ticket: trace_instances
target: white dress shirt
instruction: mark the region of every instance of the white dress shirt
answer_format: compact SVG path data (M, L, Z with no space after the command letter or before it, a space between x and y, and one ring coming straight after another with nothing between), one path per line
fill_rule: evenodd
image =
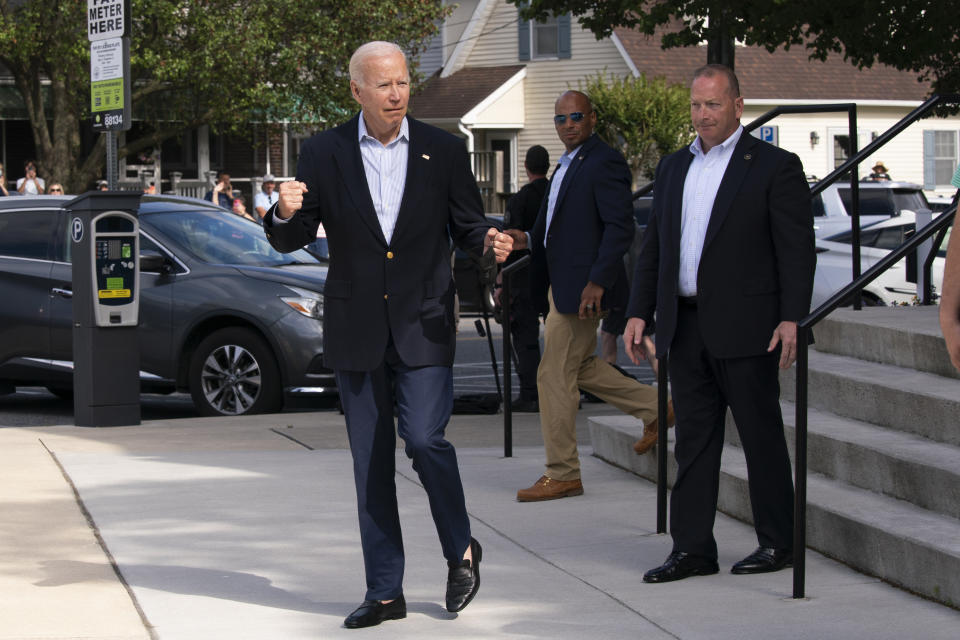
M706 231L719 187L736 145L743 131L743 127L739 126L733 134L720 144L703 153L699 135L689 147L693 157L686 176L683 190L680 259L678 290L680 296L697 296L697 276L699 264L704 245Z
M389 245L395 227L402 199L406 176L408 160L409 129L406 117L402 121L399 133L395 139L386 145L367 133L362 111L358 120L358 138L367 184L384 237ZM284 224L290 220L274 215L274 223Z
M547 236L554 213L556 203L561 185L566 172L581 149L582 144L573 150L561 156L559 160L559 164L551 178L550 189L548 197L548 202L545 232L544 235L544 246L546 248Z
M399 133L396 138L386 145L369 135L361 112L358 124L358 138L368 187L384 237L389 245L395 227L403 195L407 171L409 144L409 129L406 117L402 120Z

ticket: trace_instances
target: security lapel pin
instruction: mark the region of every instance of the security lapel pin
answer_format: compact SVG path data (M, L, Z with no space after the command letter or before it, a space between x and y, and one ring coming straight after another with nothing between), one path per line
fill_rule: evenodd
M422 158L426 160L429 160L430 158L430 156L426 154L422 154Z
M752 159L752 155L748 153L744 155L744 160L746 160L748 161Z

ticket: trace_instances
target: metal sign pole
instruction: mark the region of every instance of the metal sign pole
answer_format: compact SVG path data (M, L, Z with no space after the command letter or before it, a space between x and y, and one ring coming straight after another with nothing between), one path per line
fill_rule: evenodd
M108 189L112 191L117 189L117 171L118 167L117 154L117 145L116 132L109 129L106 133L106 178L108 185Z

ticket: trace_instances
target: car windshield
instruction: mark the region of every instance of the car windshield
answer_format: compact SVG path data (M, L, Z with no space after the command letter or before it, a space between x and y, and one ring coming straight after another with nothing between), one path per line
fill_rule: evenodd
M902 210L916 211L923 208L929 208L925 197L922 191L907 188L879 189L861 188L859 192L860 200L860 215L880 215L891 216L896 215ZM852 208L852 194L849 188L839 188L838 192L845 208L849 214Z
M292 263L317 264L318 259L305 250L298 250L286 255L274 249L266 239L262 228L253 222L228 212L221 213L213 210L195 210L191 211L173 211L142 214L141 220L201 260L207 263L255 266L273 266Z

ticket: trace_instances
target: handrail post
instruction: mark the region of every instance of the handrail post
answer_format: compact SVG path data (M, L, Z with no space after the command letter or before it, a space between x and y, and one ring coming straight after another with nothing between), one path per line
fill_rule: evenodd
M503 339L504 385L504 457L512 457L512 403L511 342L512 338L510 329L511 315L511 299L510 295L511 283L514 272L525 268L532 258L526 254L501 270L502 283L501 288L501 304Z
M667 448L668 426L667 422L668 408L668 356L664 355L663 357L658 357L658 430L657 453L657 533L667 533Z
M504 458L512 457L512 395L511 344L512 337L510 325L511 319L511 288L512 272L503 271L501 275L502 279L501 290L501 323L503 335L503 354L504 392L503 404L504 410Z
M795 415L795 490L793 552L793 599L804 598L805 586L806 510L807 451L807 399L808 377L808 346L809 328L802 324L798 326L797 340Z
M859 171L859 163L855 163L850 168L851 202L852 208L850 212L851 220L852 264L852 281L856 281L861 274L860 210L860 200L858 175ZM848 113L849 143L849 158L854 158L858 151L858 132L856 104L850 106ZM858 291L853 295L853 310L862 310L862 293Z

